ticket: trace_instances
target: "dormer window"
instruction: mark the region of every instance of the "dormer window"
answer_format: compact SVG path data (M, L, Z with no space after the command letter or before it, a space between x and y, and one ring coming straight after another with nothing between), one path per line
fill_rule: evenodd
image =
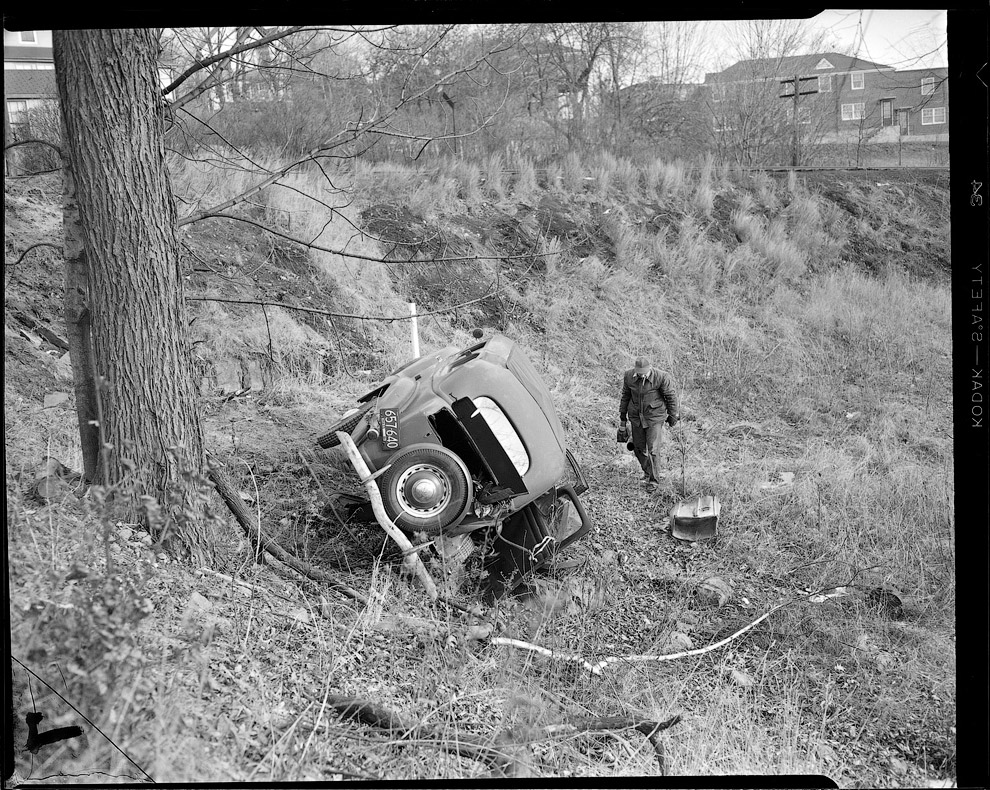
M862 72L851 73L851 90L863 90L865 86L865 74Z

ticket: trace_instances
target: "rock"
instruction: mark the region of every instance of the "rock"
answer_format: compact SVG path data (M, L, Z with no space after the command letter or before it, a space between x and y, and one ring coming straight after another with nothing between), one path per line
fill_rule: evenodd
M70 354L67 352L57 359L55 363L55 374L57 378L67 381L72 381L73 377Z
M188 604L189 608L205 611L212 609L213 605L207 598L196 591L193 591L189 599Z
M897 757L891 756L889 759L890 766L895 773L899 775L904 775L908 772L909 766L905 761Z
M731 600L733 592L731 587L723 580L717 577L711 577L703 582L697 589L696 594L698 601L704 605L722 606Z
M868 607L879 615L891 619L898 620L903 617L903 604L900 597L891 591L880 588L875 588L866 594L865 601Z
M730 680L736 685L742 687L752 687L755 683L754 679L748 674L740 670L732 668L734 669L729 670Z
M493 623L483 623L469 627L467 634L468 641L476 641L486 639L490 636L493 629Z
M45 394L44 401L44 409L53 408L65 402L69 399L69 394L62 392Z
M694 646L694 642L687 634L680 631L673 631L669 638L669 645L678 651L685 650L691 650Z

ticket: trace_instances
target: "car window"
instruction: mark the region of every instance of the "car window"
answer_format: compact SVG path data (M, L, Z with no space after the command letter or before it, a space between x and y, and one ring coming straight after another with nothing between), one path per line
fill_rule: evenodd
M490 398L482 396L473 400L475 406L503 448L519 474L523 475L528 471L530 464L529 456L521 439L499 406Z

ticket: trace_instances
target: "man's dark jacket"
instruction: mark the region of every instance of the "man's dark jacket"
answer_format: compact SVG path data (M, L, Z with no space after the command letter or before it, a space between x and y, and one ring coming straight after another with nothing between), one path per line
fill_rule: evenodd
M662 371L653 367L644 379L637 379L633 368L626 371L623 380L619 419L623 422L628 418L634 421L640 421L640 425L660 424L666 421L673 425L679 418L676 396L673 385L669 377Z

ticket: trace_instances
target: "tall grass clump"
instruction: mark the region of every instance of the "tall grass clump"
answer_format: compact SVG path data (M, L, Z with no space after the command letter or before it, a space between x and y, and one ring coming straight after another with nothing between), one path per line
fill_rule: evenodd
M787 281L797 277L805 271L807 259L805 252L788 236L786 222L778 218L771 221L768 227L762 228L758 232L753 228L753 234L747 242L755 252L764 259L763 275L767 283Z
M639 167L628 159L623 158L618 160L615 170L615 178L621 189L626 200L633 201L637 200L640 195L640 188L641 176Z
M486 165L486 175L485 188L488 194L493 196L503 202L507 198L506 188L505 159L501 153L497 151L489 155Z
M702 161L697 182L692 195L692 202L695 207L703 216L708 217L712 215L716 190L713 179L714 171L714 159L711 154L707 154Z
M573 194L582 194L585 189L586 183L585 179L586 171L580 155L575 151L570 151L565 158L563 166L564 184L566 190Z
M682 223L676 245L662 249L659 262L660 269L677 284L688 287L703 293L710 292L718 282L720 272L724 264L725 252L721 245L713 244L708 240L704 231L692 217L685 217Z
M450 177L454 179L457 185L457 195L471 206L480 203L483 198L481 187L481 168L474 162L461 159L449 159L444 161L441 167L442 171L446 171Z
M562 167L557 162L552 162L546 166L546 182L548 191L558 194L562 194L565 192L563 179L564 175Z
M662 196L666 195L672 197L682 194L686 191L688 182L685 163L679 159L672 162L665 162L662 167L662 174L660 185Z
M512 189L512 198L516 201L529 201L537 190L536 170L532 160L527 156L520 154L513 159L513 164L516 174Z
M648 196L655 196L661 186L663 180L664 162L657 158L653 158L646 165L643 175L644 188Z
M603 199L609 196L613 189L613 185L618 171L619 163L618 159L606 150L593 156L590 163L591 173L594 178L593 187L597 196Z
M751 176L754 184L757 197L761 205L772 213L776 213L779 209L779 201L777 197L776 185L774 179L765 171L757 171Z

